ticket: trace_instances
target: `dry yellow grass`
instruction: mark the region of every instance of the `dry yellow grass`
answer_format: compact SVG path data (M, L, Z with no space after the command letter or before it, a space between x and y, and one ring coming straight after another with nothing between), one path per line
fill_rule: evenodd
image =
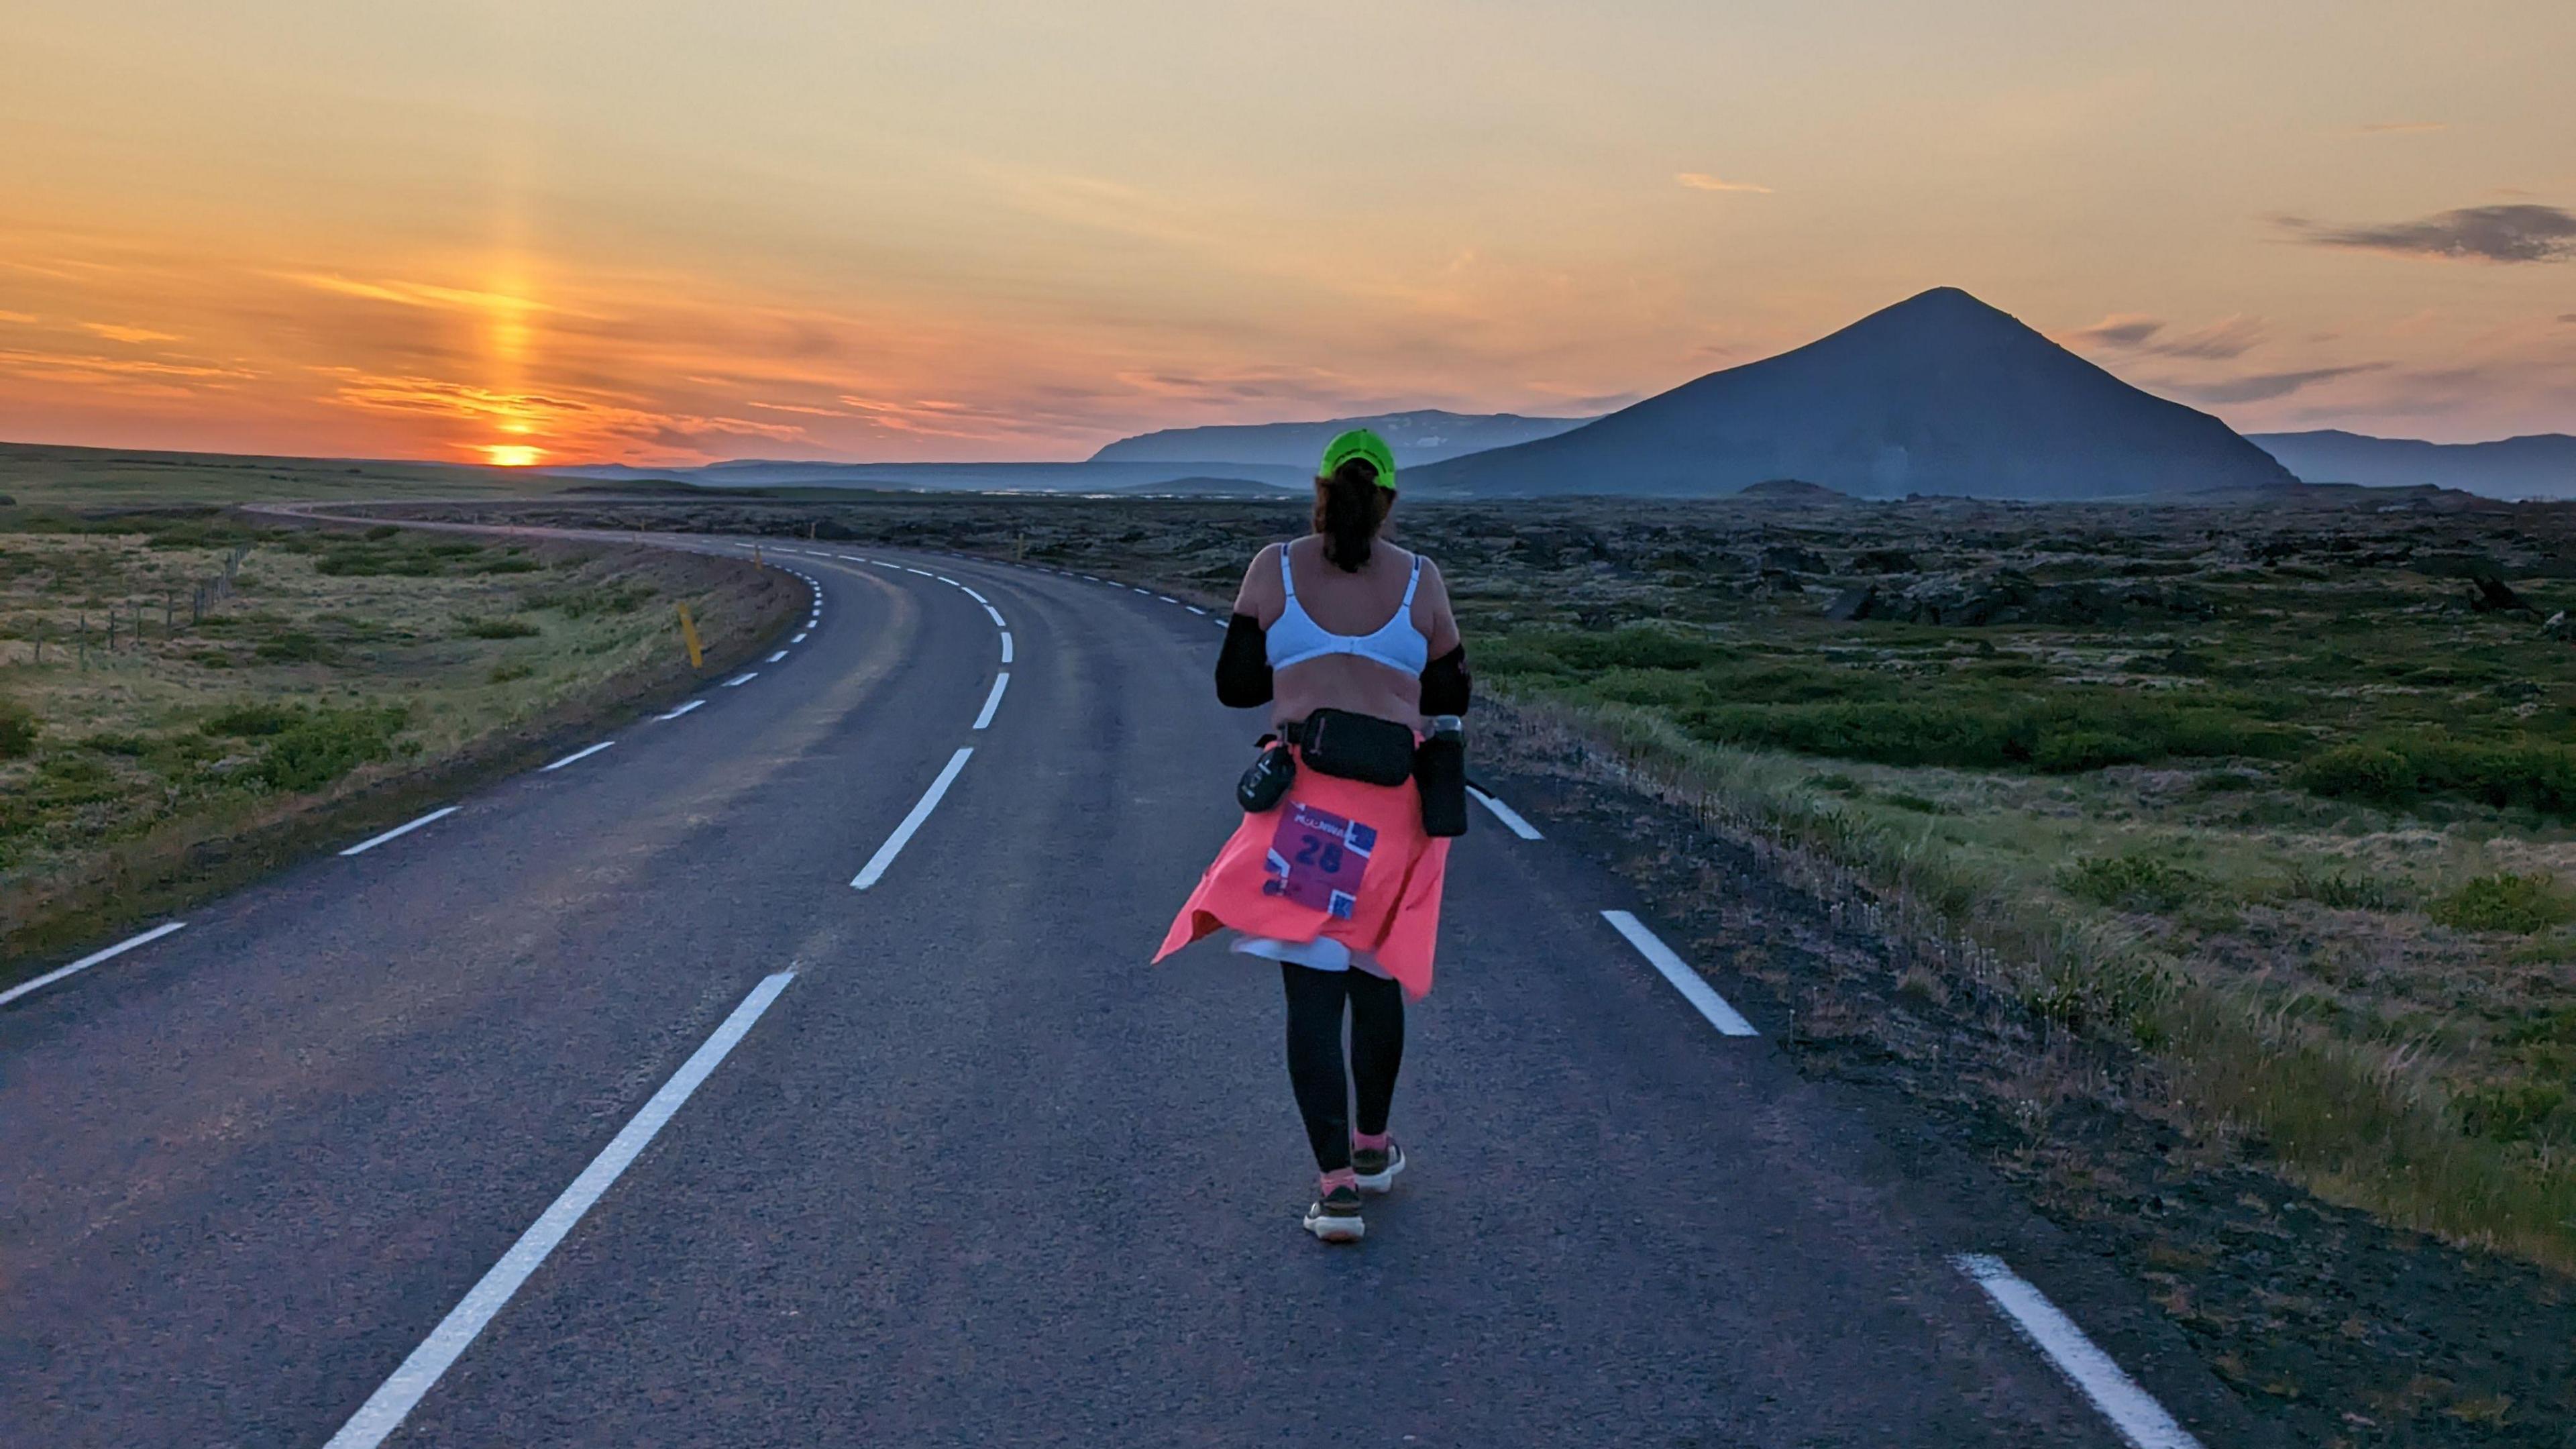
M0 945L28 951L79 925L77 917L185 886L207 841L249 836L271 838L322 811L530 742L620 699L688 677L673 606L690 603L721 665L793 611L792 589L731 562L655 551L480 541L439 535L274 528L188 515L83 522L17 510L0 514L0 704L35 731L0 729ZM192 623L196 581L220 577L235 558L228 595Z

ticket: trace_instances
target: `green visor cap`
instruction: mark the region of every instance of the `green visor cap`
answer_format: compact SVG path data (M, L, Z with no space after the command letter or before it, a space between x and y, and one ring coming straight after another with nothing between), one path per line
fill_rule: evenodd
M1390 446L1378 435L1369 429L1353 429L1334 437L1324 450L1319 477L1331 478L1342 464L1354 458L1366 459L1376 467L1378 485L1390 491L1395 491L1396 465Z

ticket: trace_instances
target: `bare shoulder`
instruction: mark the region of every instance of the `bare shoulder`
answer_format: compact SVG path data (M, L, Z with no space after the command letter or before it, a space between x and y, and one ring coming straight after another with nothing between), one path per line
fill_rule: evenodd
M1280 563L1285 545L1274 543L1259 549L1248 567L1235 604L1235 612L1250 615L1262 621L1265 627L1284 608L1285 594L1280 582Z

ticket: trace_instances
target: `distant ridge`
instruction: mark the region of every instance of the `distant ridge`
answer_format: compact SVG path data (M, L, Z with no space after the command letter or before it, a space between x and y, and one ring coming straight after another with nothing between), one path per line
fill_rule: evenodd
M1864 498L1918 493L2028 499L2148 497L2293 485L2293 473L2214 417L2134 388L1961 289L1929 290L1791 352L1708 375L1561 435L1444 461L1417 471L1409 488L1456 496L1526 496L1555 494L1724 495L1768 479L1798 478Z
M1363 426L1385 437L1394 453L1399 471L1468 453L1545 438L1584 425L1586 418L1527 417L1514 414L1473 415L1434 410L1300 422L1208 426L1160 430L1109 443L1092 456L1091 462L1191 462L1283 466L1303 469L1310 478L1325 444L1338 433Z
M2249 435L2249 440L2269 452L2302 480L2313 483L2350 483L2376 487L2440 486L2506 499L2576 497L2576 437L2560 434L2528 435L2481 443L2439 444L2420 440L2380 438L2338 430Z

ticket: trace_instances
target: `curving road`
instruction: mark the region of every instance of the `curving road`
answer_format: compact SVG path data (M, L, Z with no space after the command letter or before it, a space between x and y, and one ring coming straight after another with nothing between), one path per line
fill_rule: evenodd
M0 1445L2043 1445L2190 1444L2148 1389L2215 1441L2243 1442L2207 1377L2170 1344L2104 1358L2007 1265L1959 1257L2045 1236L1930 1197L1887 1165L1855 1115L1800 1079L1688 964L1670 958L1606 869L1483 813L1454 856L1440 990L1416 1012L1396 1124L1417 1162L1357 1248L1324 1249L1296 1229L1311 1177L1283 1073L1275 972L1207 945L1156 971L1141 964L1235 815L1229 788L1257 722L1215 706L1206 680L1220 630L1177 601L1052 571L875 549L771 549L814 582L816 612L739 680L599 735L605 747L452 802L452 813L202 907L171 932L0 1007Z

